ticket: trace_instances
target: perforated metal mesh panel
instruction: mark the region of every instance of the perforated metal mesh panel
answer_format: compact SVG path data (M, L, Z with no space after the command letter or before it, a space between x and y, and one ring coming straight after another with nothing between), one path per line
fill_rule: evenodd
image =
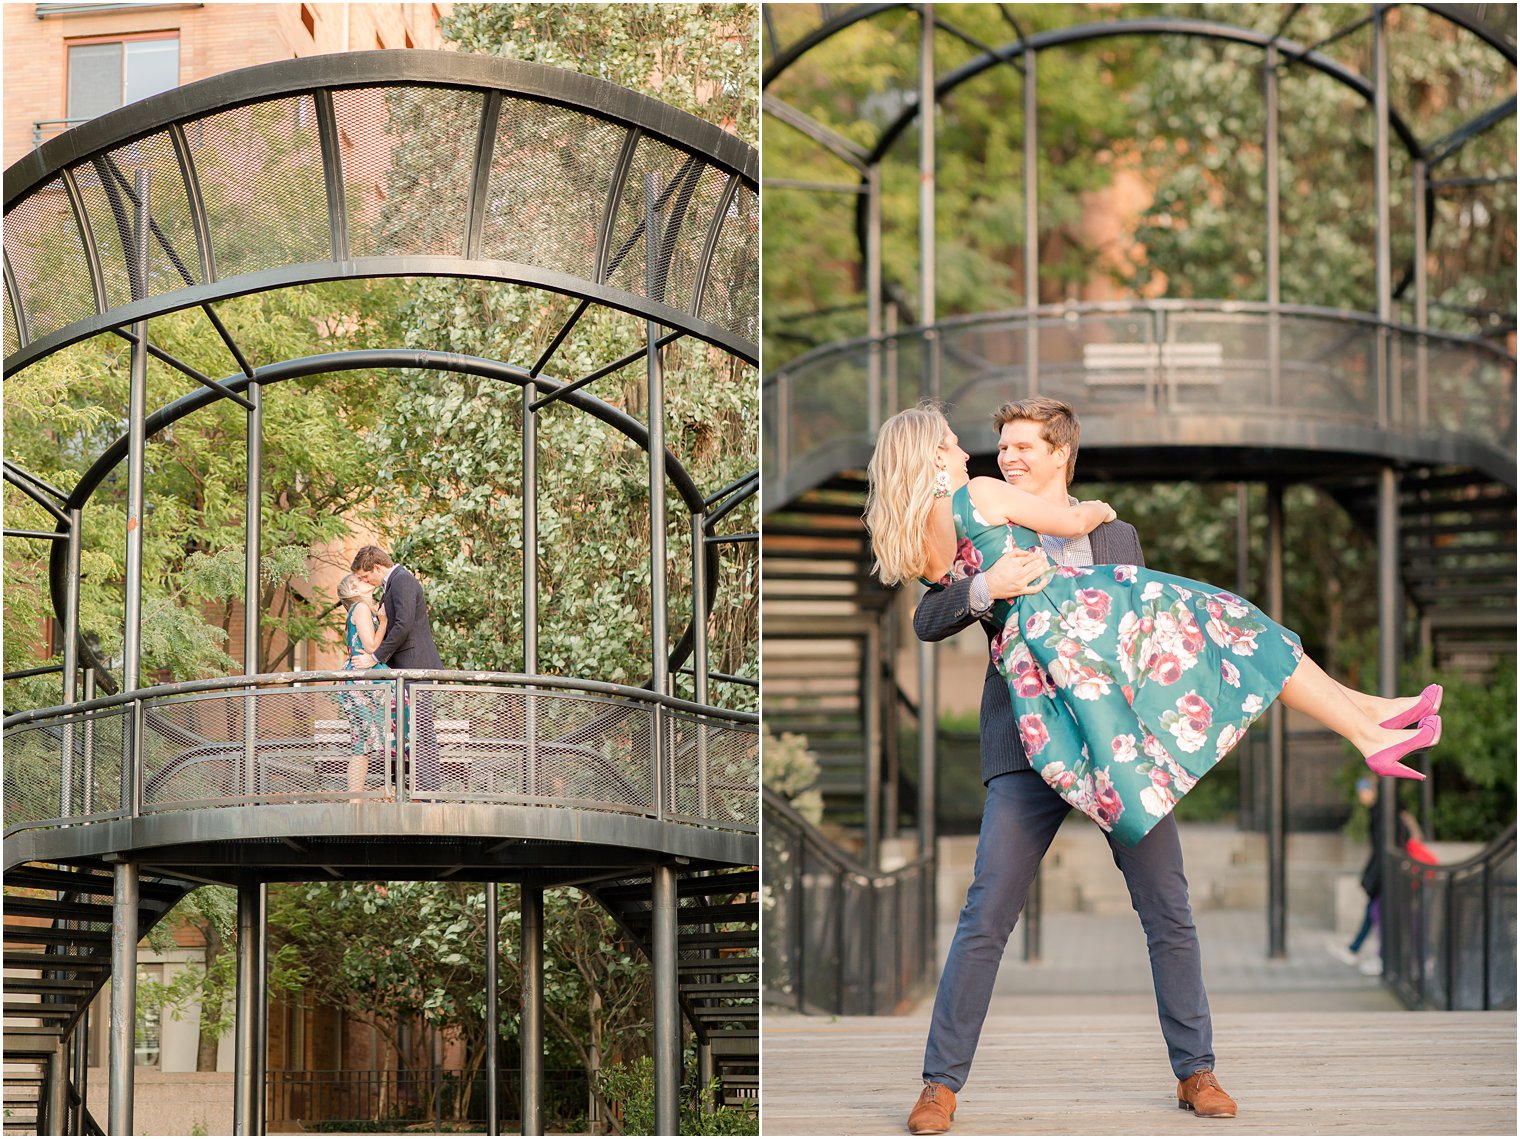
M6 829L70 818L94 818L116 814L121 805L120 780L125 713L115 709L67 717L6 731L4 738L4 817ZM72 753L69 774L65 779L66 755ZM69 800L63 801L66 786Z
M185 127L211 231L217 274L222 278L288 264L327 260L331 255L327 198L314 100L310 94L261 102L213 114Z
M355 256L463 255L472 173L483 105L481 93L413 87L391 87L336 91L333 97L343 163L351 254Z
M758 732L752 727L698 717L673 715L668 719L670 758L667 768L667 801L674 816L691 821L739 824L748 828L758 825L758 789L759 759Z
M711 273L699 313L702 318L750 338L759 337L758 293L759 283L759 226L758 195L747 186L740 186L723 224L715 251Z
M602 698L495 688L417 685L412 689L410 793L419 798L565 803L590 808L651 813L655 803L650 744L653 720L650 708ZM431 699L433 743L428 740L427 704Z
M27 316L29 332L34 340L96 310L90 272L82 239L61 177L52 180L5 216L4 243Z
M255 694L216 693L150 702L145 711L144 811L259 801L321 801L350 796L383 794L388 787L393 742L390 685L362 683L261 691ZM245 728L253 716L251 742Z
M481 256L495 259L555 265L586 280L594 280L597 248L603 213L617 158L627 131L583 113L518 99L504 99L498 124L481 245Z

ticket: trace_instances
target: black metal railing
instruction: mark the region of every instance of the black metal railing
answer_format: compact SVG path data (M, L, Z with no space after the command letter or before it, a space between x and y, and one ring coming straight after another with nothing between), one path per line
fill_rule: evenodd
M5 833L187 809L371 799L397 801L508 803L610 811L751 834L758 827L758 717L603 682L504 673L379 669L362 672L326 671L223 678L163 685L62 707L19 713L5 719Z
M326 1125L389 1124L400 1126L411 1124L456 1125L483 1124L486 1118L486 1074L484 1070L297 1070L268 1072L266 1121L270 1124ZM589 1082L584 1069L553 1069L544 1071L544 1121L550 1128L565 1129L584 1121L589 1111ZM499 1074L498 1119L509 1123L521 1119L521 1076L516 1068L504 1068Z
M1421 863L1403 855L1395 860L1395 870L1382 892L1381 914L1385 977L1408 1007L1414 1009L1465 1010L1516 1009L1516 828L1513 824L1483 851L1466 861L1447 865Z
M893 870L871 870L837 848L775 793L763 787L763 858L762 933L764 998L768 1002L805 1012L844 1015L887 1015L901 1012L927 988L934 966L934 878L937 860L929 852Z

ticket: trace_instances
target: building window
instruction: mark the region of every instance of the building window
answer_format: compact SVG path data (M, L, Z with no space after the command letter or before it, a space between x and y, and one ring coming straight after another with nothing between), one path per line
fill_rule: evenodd
M158 1068L161 1062L161 1004L150 997L149 1001L138 1000L135 1040L135 1067ZM137 971L139 992L150 986L161 989L164 979L164 968L161 964L153 965L139 965Z
M73 120L91 119L106 112L179 86L179 41L176 37L139 38L70 43L68 51L68 117Z
M314 14L308 5L302 4L300 8L301 21L310 36L314 39L315 35L315 21Z

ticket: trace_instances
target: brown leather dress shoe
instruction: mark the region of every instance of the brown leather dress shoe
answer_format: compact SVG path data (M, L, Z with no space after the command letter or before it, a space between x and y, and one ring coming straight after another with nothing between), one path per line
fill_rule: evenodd
M955 1094L947 1087L941 1084L929 1082L925 1086L908 1119L908 1128L911 1134L918 1135L942 1134L950 1130L956 1104Z
M1185 1080L1179 1081L1177 1090L1178 1108L1193 1111L1197 1116L1234 1118L1237 1110L1237 1103L1224 1092L1211 1070L1204 1069L1197 1072Z

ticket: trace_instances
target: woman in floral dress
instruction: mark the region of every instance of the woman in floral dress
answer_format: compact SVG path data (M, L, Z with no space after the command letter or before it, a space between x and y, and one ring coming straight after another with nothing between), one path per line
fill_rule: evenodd
M390 717L388 693L365 684L350 681L355 690L339 693L338 700L350 725L351 749L347 775L348 791L357 792L365 789L372 761L384 758ZM342 669L350 671L390 667L375 660L372 654L383 638L385 618L374 603L374 588L355 574L348 574L338 584L337 595L346 610L344 642L347 653Z
M1398 760L1440 740L1440 689L1434 685L1416 698L1384 699L1342 687L1304 654L1299 637L1238 597L1213 585L1132 565L1051 568L1037 593L995 603L991 618L1001 629L991 644L994 661L1008 684L1023 745L1032 765L1065 800L1129 846L1139 841L1238 741L1275 698L1348 738L1378 774L1424 778ZM920 577L934 589L984 568L1016 548L1040 548L1039 534L1079 537L1115 516L1106 502L1059 506L993 478L968 479L967 457L938 409L924 406L899 413L883 425L870 466L866 520L882 581L892 586Z

